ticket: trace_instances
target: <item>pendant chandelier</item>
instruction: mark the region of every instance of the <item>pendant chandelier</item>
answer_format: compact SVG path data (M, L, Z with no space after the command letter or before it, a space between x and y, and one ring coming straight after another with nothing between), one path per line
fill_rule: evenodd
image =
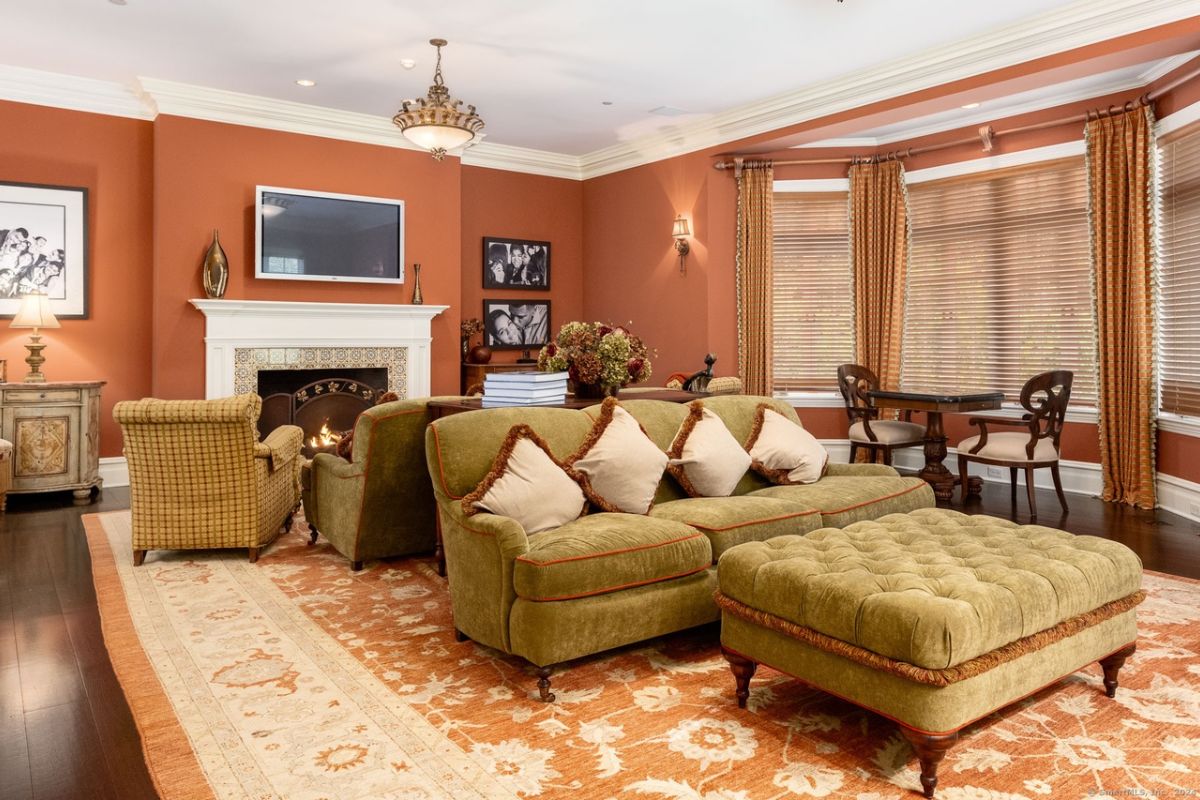
M467 105L465 112L459 109L463 101L453 99L443 80L441 69L441 48L447 45L447 40L434 38L429 43L437 48L437 62L434 75L434 83L429 88L427 96L413 101L404 101L400 110L393 118L394 124L398 126L405 137L420 147L431 152L435 160L441 161L449 150L463 145L472 140L485 125L473 105Z

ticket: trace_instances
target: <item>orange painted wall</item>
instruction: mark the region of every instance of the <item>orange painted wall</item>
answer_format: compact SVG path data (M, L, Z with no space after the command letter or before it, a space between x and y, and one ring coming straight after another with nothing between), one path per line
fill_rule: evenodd
M652 350L656 350L652 382L660 385L671 372L693 372L704 367L704 355L711 350L719 356L715 374L737 374L735 345L714 339L710 326L729 328L710 314L728 314L722 290L730 292L733 284L732 257L733 217L729 203L712 204L710 183L728 178L713 171L708 155L699 152L585 181L583 189L584 271L584 312L589 318L631 325ZM678 213L688 219L692 233L685 273L681 273L671 234L673 221ZM714 252L713 243L719 243L723 251ZM717 234L713 225L729 229Z
M203 296L199 268L214 228L218 229L232 268L226 299L380 303L408 303L412 294L411 263L421 262L424 302L452 306L433 320L432 389L435 394L455 393L458 385L458 331L461 296L460 241L460 162L452 157L440 163L418 152L162 115L154 123L154 310L151 372L153 394L169 399L204 396L204 318L187 300ZM405 199L407 282L401 286L260 280L254 278L254 189L256 184Z
M579 181L532 175L464 165L461 170L462 180L461 247L461 313L463 318L482 317L482 299L502 299L551 300L551 337L562 323L582 318L584 312L583 251L583 184ZM483 236L532 239L551 242L550 291L483 290L482 285ZM492 362L512 362L520 356L520 351L495 351Z
M0 101L0 181L88 187L89 320L63 320L61 329L44 331L46 364L44 370L50 380L107 380L102 397L101 456L121 455L121 434L110 413L118 400L145 396L150 390L151 291L149 282L152 238L151 177L152 126L150 122ZM25 364L27 331L13 331L0 321L0 358L7 359L9 380L21 380L27 370Z

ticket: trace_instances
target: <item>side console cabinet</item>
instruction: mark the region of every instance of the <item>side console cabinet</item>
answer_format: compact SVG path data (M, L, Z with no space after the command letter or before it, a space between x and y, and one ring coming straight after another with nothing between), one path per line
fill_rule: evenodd
M11 493L31 493L72 490L77 502L89 502L93 488L101 487L99 469L100 400L103 381L91 382L0 383L0 437L13 443Z

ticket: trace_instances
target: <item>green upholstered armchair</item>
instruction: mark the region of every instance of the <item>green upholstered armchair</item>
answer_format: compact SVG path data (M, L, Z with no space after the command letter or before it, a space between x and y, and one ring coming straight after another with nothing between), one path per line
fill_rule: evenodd
M360 570L366 560L433 551L437 542L435 504L425 460L424 432L431 417L427 404L432 397L384 403L362 412L355 426L351 461L326 453L317 454L302 475L302 500L314 544L320 533L342 554L351 561L352 570Z

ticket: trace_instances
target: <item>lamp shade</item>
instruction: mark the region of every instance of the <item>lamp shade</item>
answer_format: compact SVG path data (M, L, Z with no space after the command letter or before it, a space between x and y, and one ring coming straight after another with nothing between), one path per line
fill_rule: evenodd
M674 223L672 236L677 238L689 236L690 234L689 226L687 220L680 215L675 219Z
M33 293L22 296L20 306L9 327L14 328L60 328L60 324L51 310L48 296L38 293Z
M403 135L423 149L431 150L438 149L450 150L460 146L472 140L475 135L472 131L458 127L446 125L434 125L419 125L406 128L402 131Z

